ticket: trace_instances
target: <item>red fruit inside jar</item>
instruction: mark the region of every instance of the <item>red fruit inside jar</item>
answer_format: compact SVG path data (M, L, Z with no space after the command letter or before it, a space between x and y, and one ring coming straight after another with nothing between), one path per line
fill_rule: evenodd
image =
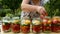
M53 22L53 24L57 24L58 22L58 20L54 19Z
M48 18L44 18L43 20L43 24L47 24L49 19Z
M10 23L6 23L2 25L2 27L3 31L8 31L10 29L11 25Z
M22 26L21 27L21 32L26 33L28 33L30 30L30 25L24 25Z
M51 26L47 26L47 28L46 29L51 31Z
M52 26L52 32L57 32L58 29L57 26Z
M57 23L58 32L60 32L60 22Z
M20 24L12 24L12 31L15 32L20 32Z
M57 25L58 21L57 23L53 23L52 26L52 32L58 32L59 28L58 23Z
M52 31L54 32L58 32L59 27L58 26L59 21L59 17L53 17L52 22Z
M53 20L58 20L56 21L60 22L60 17L59 16L55 16L54 15Z
M44 31L42 32L51 31L51 20L49 18L44 18L43 21L42 29Z
M60 26L58 26L58 30L60 31Z
M57 26L57 32L60 32L60 26Z
M40 32L42 30L42 26L40 25L33 25L32 30L35 32Z
M51 26L47 26L43 25L42 28L43 32L47 31L51 31Z
M59 17L53 17L52 20L53 24L57 24L59 21Z

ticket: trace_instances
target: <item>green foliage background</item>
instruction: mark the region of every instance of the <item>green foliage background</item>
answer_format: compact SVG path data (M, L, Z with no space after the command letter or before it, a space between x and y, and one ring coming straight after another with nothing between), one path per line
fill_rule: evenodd
M46 9L49 15L49 16L53 17L54 16L60 16L60 0L48 0L50 1L46 3L45 6Z
M22 0L0 0L0 15L1 17L8 16L12 16L10 15L15 16L20 16L21 11L20 7ZM60 0L49 0L49 2L47 2L44 6L46 9L48 13L48 16L52 17L55 16L60 16Z

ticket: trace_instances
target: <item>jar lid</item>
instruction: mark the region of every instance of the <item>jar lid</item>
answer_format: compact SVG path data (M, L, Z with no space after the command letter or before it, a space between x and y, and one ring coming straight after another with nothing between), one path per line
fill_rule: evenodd
M18 17L13 17L11 21L13 23L20 23L20 18Z
M11 23L11 21L3 20L3 23Z
M10 23L10 17L3 17L2 21L5 23L5 22Z

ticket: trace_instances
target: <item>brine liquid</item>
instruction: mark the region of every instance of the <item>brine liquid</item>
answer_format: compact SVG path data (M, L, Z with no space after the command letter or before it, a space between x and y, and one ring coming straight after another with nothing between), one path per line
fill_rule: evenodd
M4 25L2 25L2 27L3 31L8 32L10 30L11 26L11 25L12 24L8 23Z
M10 25L12 26L12 31L15 32L20 32L20 24L14 24Z
M30 25L25 25L21 26L21 32L26 33L30 32Z
M52 32L60 32L60 25L55 24L55 25L52 26Z
M42 32L51 32L51 26L47 25L49 26L43 25L42 28Z
M40 25L33 25L32 27L32 31L35 32L41 32L42 30L42 26Z

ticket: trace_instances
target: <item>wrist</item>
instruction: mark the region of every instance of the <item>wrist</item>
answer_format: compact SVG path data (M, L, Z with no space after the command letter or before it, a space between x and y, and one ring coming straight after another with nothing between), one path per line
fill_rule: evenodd
M38 13L43 7L42 6L38 6L37 9Z

